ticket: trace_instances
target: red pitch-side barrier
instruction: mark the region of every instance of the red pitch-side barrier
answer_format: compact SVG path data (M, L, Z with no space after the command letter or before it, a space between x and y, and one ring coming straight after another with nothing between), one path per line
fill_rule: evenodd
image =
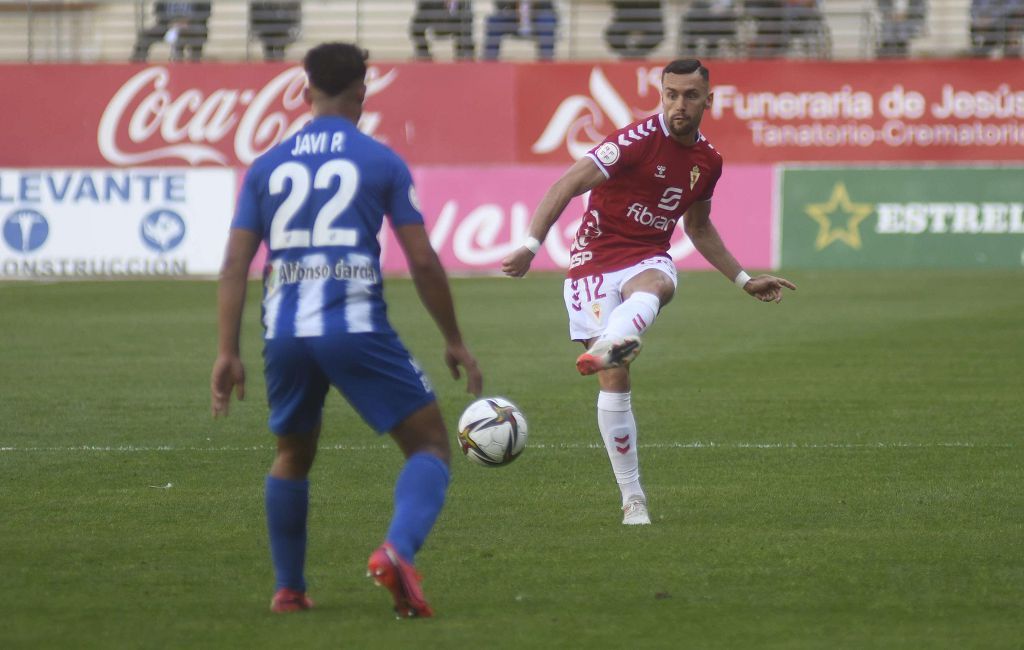
M959 60L879 62L717 62L710 64L715 101L703 129L729 162L768 163L783 161L991 161L1024 159L1024 75L1018 62ZM8 89L0 129L2 166L243 166L308 118L300 97L304 78L299 66L213 63L197 65L0 65L0 83ZM368 80L368 98L361 128L388 143L414 165L568 163L617 127L658 110L661 63L467 64L402 63L373 65Z

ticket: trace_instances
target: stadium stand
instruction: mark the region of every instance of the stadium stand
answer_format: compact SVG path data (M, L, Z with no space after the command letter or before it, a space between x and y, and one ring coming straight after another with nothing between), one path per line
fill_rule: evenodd
M13 62L38 61L103 62L129 60L137 32L152 19L152 2L141 0L31 0L20 2L0 2L0 61ZM285 55L285 60L297 60L310 45L327 40L352 40L370 49L376 61L409 61L415 57L408 27L416 4L411 0L304 0L301 31ZM829 47L792 47L784 56L850 60L874 58L881 32L881 15L877 0L822 0L820 4ZM609 48L604 35L613 16L612 3L604 0L561 0L555 3L560 18L555 60L614 60L616 54ZM957 57L971 54L969 27L970 0L931 0L924 23L909 45L910 57ZM203 51L203 61L258 61L264 57L260 42L250 27L249 3L242 0L217 0L209 24L209 39ZM662 60L674 57L680 50L679 28L692 0L663 2L666 37L647 57ZM759 52L749 46L757 34L754 19L744 9L738 23L737 46L723 50L720 56L734 58L757 56ZM534 42L512 39L503 44L501 58L506 61L531 61L536 59ZM491 0L476 0L473 4L474 32L479 52L485 19L495 6ZM150 61L170 60L170 45L156 42L151 49ZM450 48L437 48L436 61L447 61L455 58Z

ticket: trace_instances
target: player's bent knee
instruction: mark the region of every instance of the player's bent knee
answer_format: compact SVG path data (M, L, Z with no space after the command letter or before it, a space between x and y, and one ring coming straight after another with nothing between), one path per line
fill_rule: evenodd
M652 282L650 292L654 294L658 297L662 307L669 303L674 296L676 286L672 279L665 273L659 272L657 279Z
M675 292L675 285L667 278L664 283L659 287L656 293L659 299L661 307L666 306L673 299Z
M668 304L674 296L676 286L672 277L662 270L656 269L649 269L632 278L624 284L622 295L624 300L632 296L635 292L640 291L653 294L657 296L662 307Z
M450 446L448 434L443 421L440 410L436 402L432 402L419 409L403 420L391 431L391 435L407 458L417 453L429 453L439 458L447 464L450 460Z
M312 432L300 434L291 434L278 436L277 441L276 455L271 470L271 475L279 478L296 479L304 479L309 472L315 459L320 428L319 424Z

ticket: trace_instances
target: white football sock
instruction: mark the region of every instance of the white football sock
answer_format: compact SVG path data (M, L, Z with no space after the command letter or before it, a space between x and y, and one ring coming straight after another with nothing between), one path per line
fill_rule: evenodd
M629 497L636 495L645 496L640 482L638 456L636 447L637 431L631 407L631 392L617 393L600 391L597 404L598 425L618 484L621 491L623 506Z
M608 318L608 324L600 338L606 340L617 340L626 336L643 334L653 323L660 309L660 299L652 293L637 291L613 310Z

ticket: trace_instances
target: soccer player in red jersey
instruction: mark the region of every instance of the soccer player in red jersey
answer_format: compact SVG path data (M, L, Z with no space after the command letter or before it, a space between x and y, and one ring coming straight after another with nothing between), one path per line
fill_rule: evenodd
M584 375L597 374L600 388L597 404L598 424L621 492L625 525L650 524L646 495L641 487L636 443L637 431L631 407L629 364L640 351L641 337L675 293L678 274L668 253L672 232L680 219L692 244L712 265L750 295L766 302L781 302L783 288L797 289L789 280L769 275L749 276L725 246L710 219L711 199L722 170L722 158L699 129L703 113L712 105L708 70L696 59L680 59L664 67L662 78L662 113L635 122L613 133L576 163L548 190L534 213L525 244L502 261L502 272L515 278L525 275L542 241L572 198L591 190L590 201L570 249L570 264L563 291L570 322L570 337L588 348L577 360L577 369Z

